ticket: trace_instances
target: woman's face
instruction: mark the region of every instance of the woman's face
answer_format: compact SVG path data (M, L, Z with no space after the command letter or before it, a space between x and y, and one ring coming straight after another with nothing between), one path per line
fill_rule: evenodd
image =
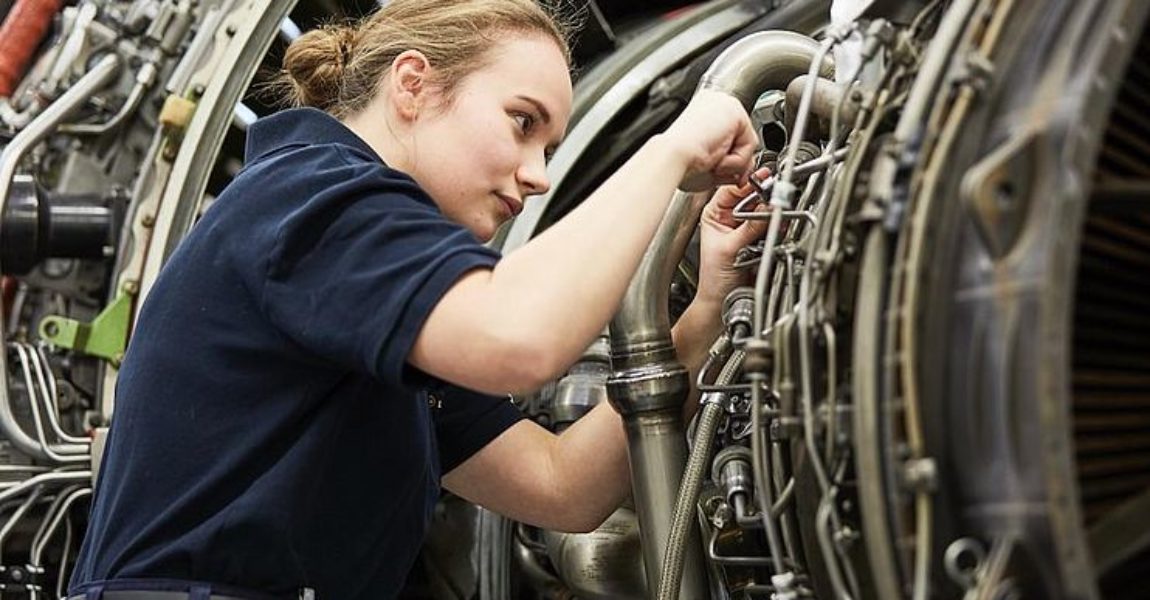
M503 223L520 212L527 197L545 193L550 186L545 170L546 161L564 133L571 110L572 90L566 62L556 43L542 36L509 37L492 50L485 65L459 82L449 105L432 92L411 127L409 173L426 189L446 216L466 227L482 240L489 240Z

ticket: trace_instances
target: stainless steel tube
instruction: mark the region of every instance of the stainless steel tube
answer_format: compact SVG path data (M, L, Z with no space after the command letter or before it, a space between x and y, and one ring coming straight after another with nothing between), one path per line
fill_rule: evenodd
M580 534L546 531L544 535L548 556L563 581L572 593L581 600L639 600L645 597L647 586L640 558L640 531L635 513L627 507L620 507L593 532Z
M107 54L96 65L16 136L0 153L0 215L4 214L11 185L20 161L29 150L43 140L69 115L85 103L94 93L110 83L117 74L121 60L114 54ZM41 444L26 433L17 422L10 405L8 394L6 348L0 348L0 432L21 452L32 457L50 460ZM83 452L83 448L61 447L71 452ZM5 336L0 321L0 346Z
M612 371L608 384L609 399L625 420L636 507L639 517L647 581L658 582L669 533L673 510L687 454L681 409L691 387L686 369L677 360L671 338L667 305L671 278L696 225L707 196L680 192L674 197L610 328ZM719 55L700 80L699 88L726 92L737 98L748 111L763 90L783 90L792 79L808 71L819 45L808 37L793 32L769 31L746 36ZM708 597L700 547L687 547L681 597L694 599ZM819 74L831 75L834 69L830 60L825 60Z
M818 48L819 44L807 36L789 31L767 31L750 35L737 42L719 55L700 81L700 88L726 92L736 97L749 110L762 92L770 90L785 90L792 79L807 72ZM827 57L819 68L819 77L833 77L834 70L833 61Z
M849 93L850 88L849 84L840 84L822 77L816 79L811 105L811 114L817 118L816 125L824 125L815 130L824 135L830 132L824 130L834 117L835 110L843 110L839 118L842 123L853 124L860 105L856 102L842 102L843 96ZM786 95L784 125L788 131L793 131L803 92L809 79L809 75L800 75L787 86Z

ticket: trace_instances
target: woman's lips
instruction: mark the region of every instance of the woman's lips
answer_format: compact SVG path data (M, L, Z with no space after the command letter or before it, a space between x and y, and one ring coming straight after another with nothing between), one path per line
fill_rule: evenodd
M507 195L497 193L495 194L504 204L512 217L516 216L523 210L523 203Z

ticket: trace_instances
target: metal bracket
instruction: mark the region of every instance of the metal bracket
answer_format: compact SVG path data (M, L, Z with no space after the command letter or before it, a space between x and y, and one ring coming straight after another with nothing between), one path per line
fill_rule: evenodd
M45 340L59 347L107 359L113 367L118 368L123 358L126 345L132 305L135 294L134 285L125 285L122 293L97 316L90 324L58 316L48 316L41 320L39 328L40 336Z

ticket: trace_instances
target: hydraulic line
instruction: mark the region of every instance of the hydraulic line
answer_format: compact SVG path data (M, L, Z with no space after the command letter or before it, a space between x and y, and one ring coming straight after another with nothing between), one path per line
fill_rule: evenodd
M726 395L720 392L710 392L704 395L694 443L685 468L673 514L671 527L664 556L658 592L658 600L673 600L678 597L685 555L684 548L688 542L691 522L696 513L695 507L709 461L712 442L723 414ZM726 385L731 383L740 369L744 356L743 351L735 351L728 360L718 376L716 385Z
M749 373L752 384L751 392L752 450L752 469L758 476L754 477L756 492L759 497L760 515L766 535L773 569L776 574L786 571L782 560L782 547L774 516L769 508L773 505L768 466L766 464L766 448L764 448L762 415L765 404L764 394L765 373Z
M78 487L62 492L49 511L50 519L44 522L34 538L28 570L40 575L44 572L43 561L43 554L48 542L52 539L62 522L65 522L74 503L81 498L91 495L93 491L91 487ZM40 590L32 586L29 590L29 600L38 600Z
M0 503L42 485L60 483L75 483L92 482L92 471L88 469L73 471L50 471L27 479L0 492Z
M50 442L47 437L43 422L46 417L42 416L36 392L37 388L30 369L30 363L33 359L28 349L23 343L13 342L11 346L18 354L25 380L38 442L47 458L59 463L86 463L91 461L89 444L79 444L57 445Z

